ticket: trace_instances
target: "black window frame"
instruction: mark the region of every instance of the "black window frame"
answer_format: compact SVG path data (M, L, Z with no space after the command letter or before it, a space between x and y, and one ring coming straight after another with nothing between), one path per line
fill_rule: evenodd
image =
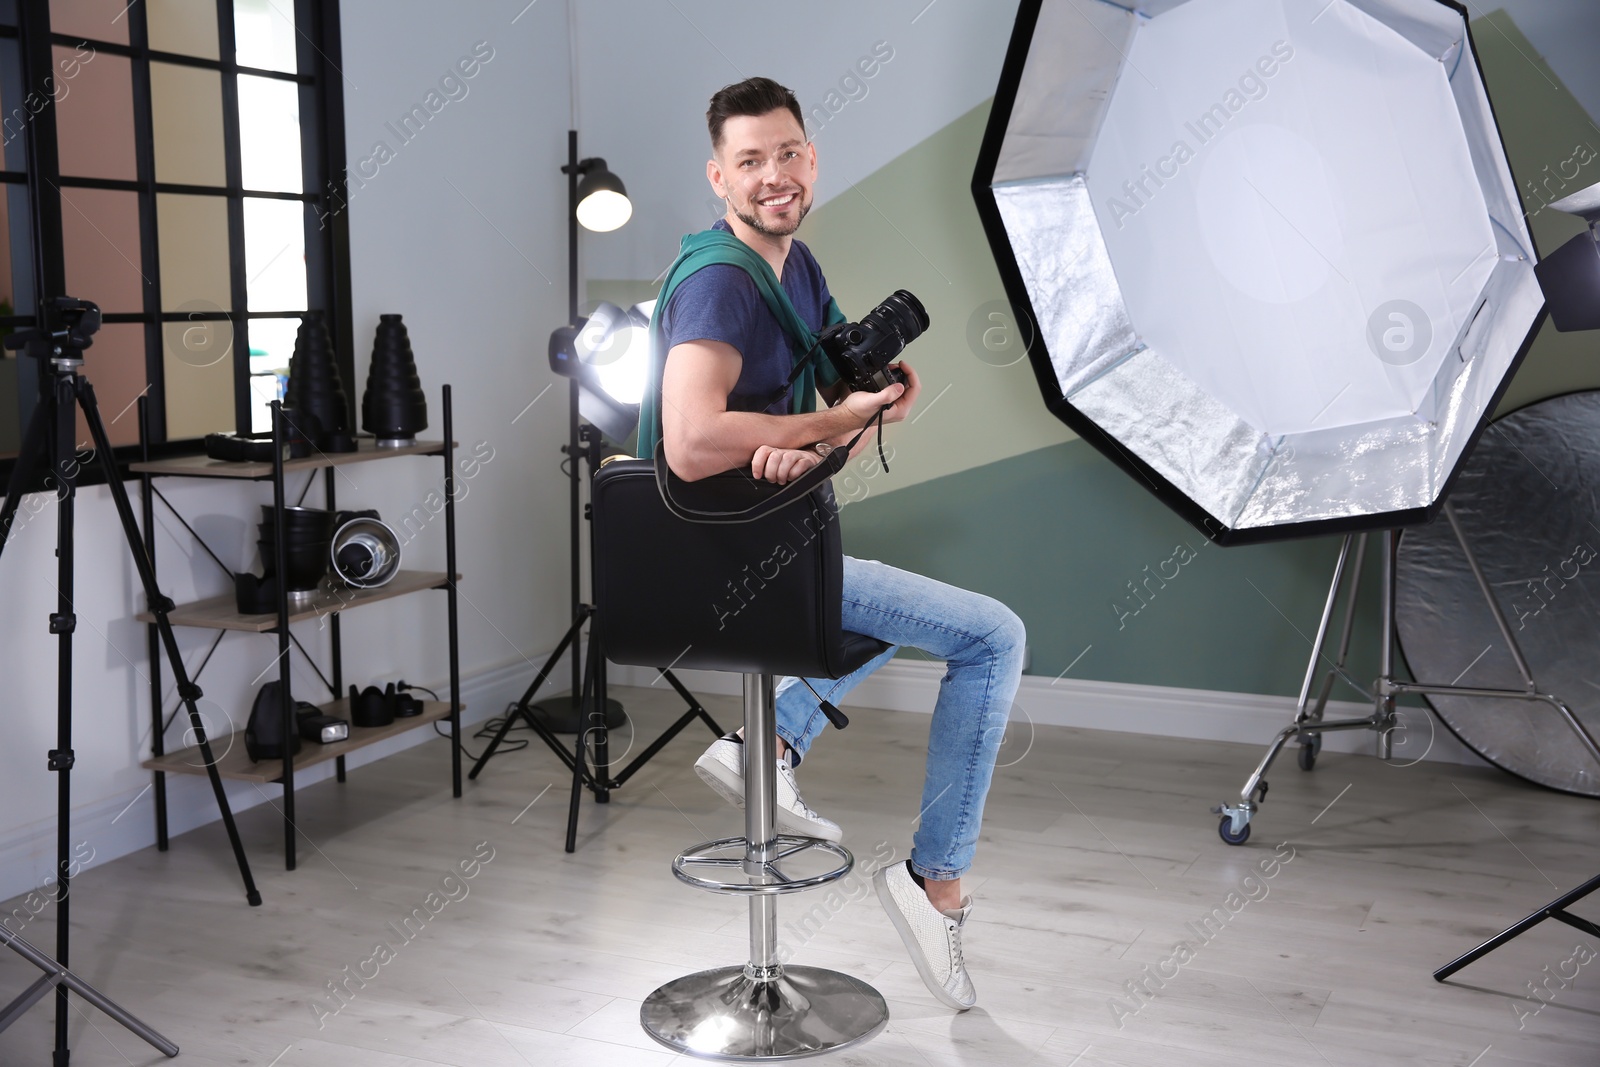
M231 322L235 428L240 434L252 431L248 326L251 320L296 318L297 312L248 310L243 203L246 196L305 202L306 314L320 314L328 324L339 368L347 383L354 380L343 80L339 0L294 0L298 74L241 66L236 61L233 0L216 0L219 58L214 60L150 49L145 4L133 3L127 8L128 44L51 32L48 0L20 0L15 27L0 26L0 36L19 39L24 100L30 92L50 97L48 78L56 77L53 47L88 45L98 54L128 58L131 67L136 176L132 181L61 176L55 108L47 105L31 117L24 132L27 172L0 171L0 187L23 182L28 188L32 289L38 303L35 314L0 317L0 329L35 326L43 300L64 294L94 301L95 293L67 293L61 188L93 188L137 193L143 274L148 278L141 312L104 313L103 322L143 324L152 456L198 452L201 439L167 440L163 327L169 323L222 319ZM226 186L202 187L156 181L150 73L151 61L220 72ZM162 311L156 197L163 192L223 197L228 204L231 311L216 313ZM245 189L243 183L237 76L241 74L295 83L300 91L302 193ZM34 371L23 357L18 369L20 433L37 403ZM139 456L137 444L114 449L119 471ZM104 483L98 466L85 465L78 484ZM46 471L38 464L26 492L43 490ZM5 485L17 460L0 458L0 487Z

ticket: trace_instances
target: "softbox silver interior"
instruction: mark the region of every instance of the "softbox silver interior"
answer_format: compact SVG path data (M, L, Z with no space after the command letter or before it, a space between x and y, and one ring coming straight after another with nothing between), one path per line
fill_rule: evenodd
M974 178L974 192L1011 303L1035 325L1030 356L1047 404L1056 415L1218 542L1241 543L1324 532L1403 525L1429 519L1531 340L1545 305L1533 272L1535 253L1460 7L1442 0L1151 0L1131 6L1102 0L1024 0Z

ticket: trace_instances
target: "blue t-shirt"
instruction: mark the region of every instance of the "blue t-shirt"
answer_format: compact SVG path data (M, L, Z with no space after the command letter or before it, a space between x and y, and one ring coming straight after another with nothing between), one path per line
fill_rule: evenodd
M737 408L736 401L770 397L785 386L794 367L794 356L783 331L748 272L738 266L713 263L680 282L660 316L667 354L677 344L699 340L726 342L741 354L743 362L739 378L729 397L729 410ZM780 282L799 316L814 333L822 330L831 298L821 268L804 243L794 239L784 265ZM781 416L791 411L788 390L782 396L760 410ZM731 230L726 220L717 220L712 229Z

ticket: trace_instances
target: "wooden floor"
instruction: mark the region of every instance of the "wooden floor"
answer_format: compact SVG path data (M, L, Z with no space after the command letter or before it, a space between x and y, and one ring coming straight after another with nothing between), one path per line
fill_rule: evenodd
M965 942L980 1007L954 1015L927 995L864 879L780 903L780 935L798 962L841 968L876 985L892 1008L889 1028L863 1047L820 1061L857 1065L1293 1065L1600 1065L1600 957L1535 1001L1527 986L1575 969L1574 946L1600 947L1580 932L1552 922L1438 985L1431 969L1600 869L1600 804L1532 788L1495 771L1328 755L1311 775L1282 763L1247 847L1224 846L1208 807L1236 791L1260 749L1229 745L1025 725L1007 738L970 887L977 903ZM214 826L94 869L74 884L74 958L83 976L181 1045L179 1064L516 1067L661 1064L674 1059L639 1029L639 1001L666 979L745 958L744 904L684 887L669 875L669 858L687 843L741 832L741 817L702 786L690 768L709 734L703 729L675 742L604 807L585 803L578 852L562 853L566 785L543 747L500 756L458 802L441 786L444 743L431 743L301 794L302 868L283 872L275 811L263 805L240 818L266 905L246 908L222 833ZM862 864L906 856L917 812L927 716L857 713L848 734L825 737L799 774L808 802L840 823ZM143 1065L167 1062L101 1014L82 1009L73 1018L74 1065ZM51 1010L40 1004L0 1038L0 1065L47 1064ZM620 690L648 739L676 708L669 691ZM0 950L0 1000L37 977L21 959ZM40 946L53 943L48 911L24 932ZM738 721L733 699L707 698L725 726ZM1143 979L1150 994L1132 997L1125 984ZM466 860L475 877L447 879ZM1600 918L1600 893L1581 912Z

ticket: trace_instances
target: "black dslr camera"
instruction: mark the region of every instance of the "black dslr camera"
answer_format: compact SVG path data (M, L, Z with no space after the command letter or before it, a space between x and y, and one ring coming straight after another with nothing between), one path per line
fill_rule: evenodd
M924 307L914 295L903 289L893 293L857 323L839 323L827 328L819 335L817 343L838 373L841 380L851 391L877 392L906 379L904 371L890 365L908 344L920 336L928 327L929 319Z

